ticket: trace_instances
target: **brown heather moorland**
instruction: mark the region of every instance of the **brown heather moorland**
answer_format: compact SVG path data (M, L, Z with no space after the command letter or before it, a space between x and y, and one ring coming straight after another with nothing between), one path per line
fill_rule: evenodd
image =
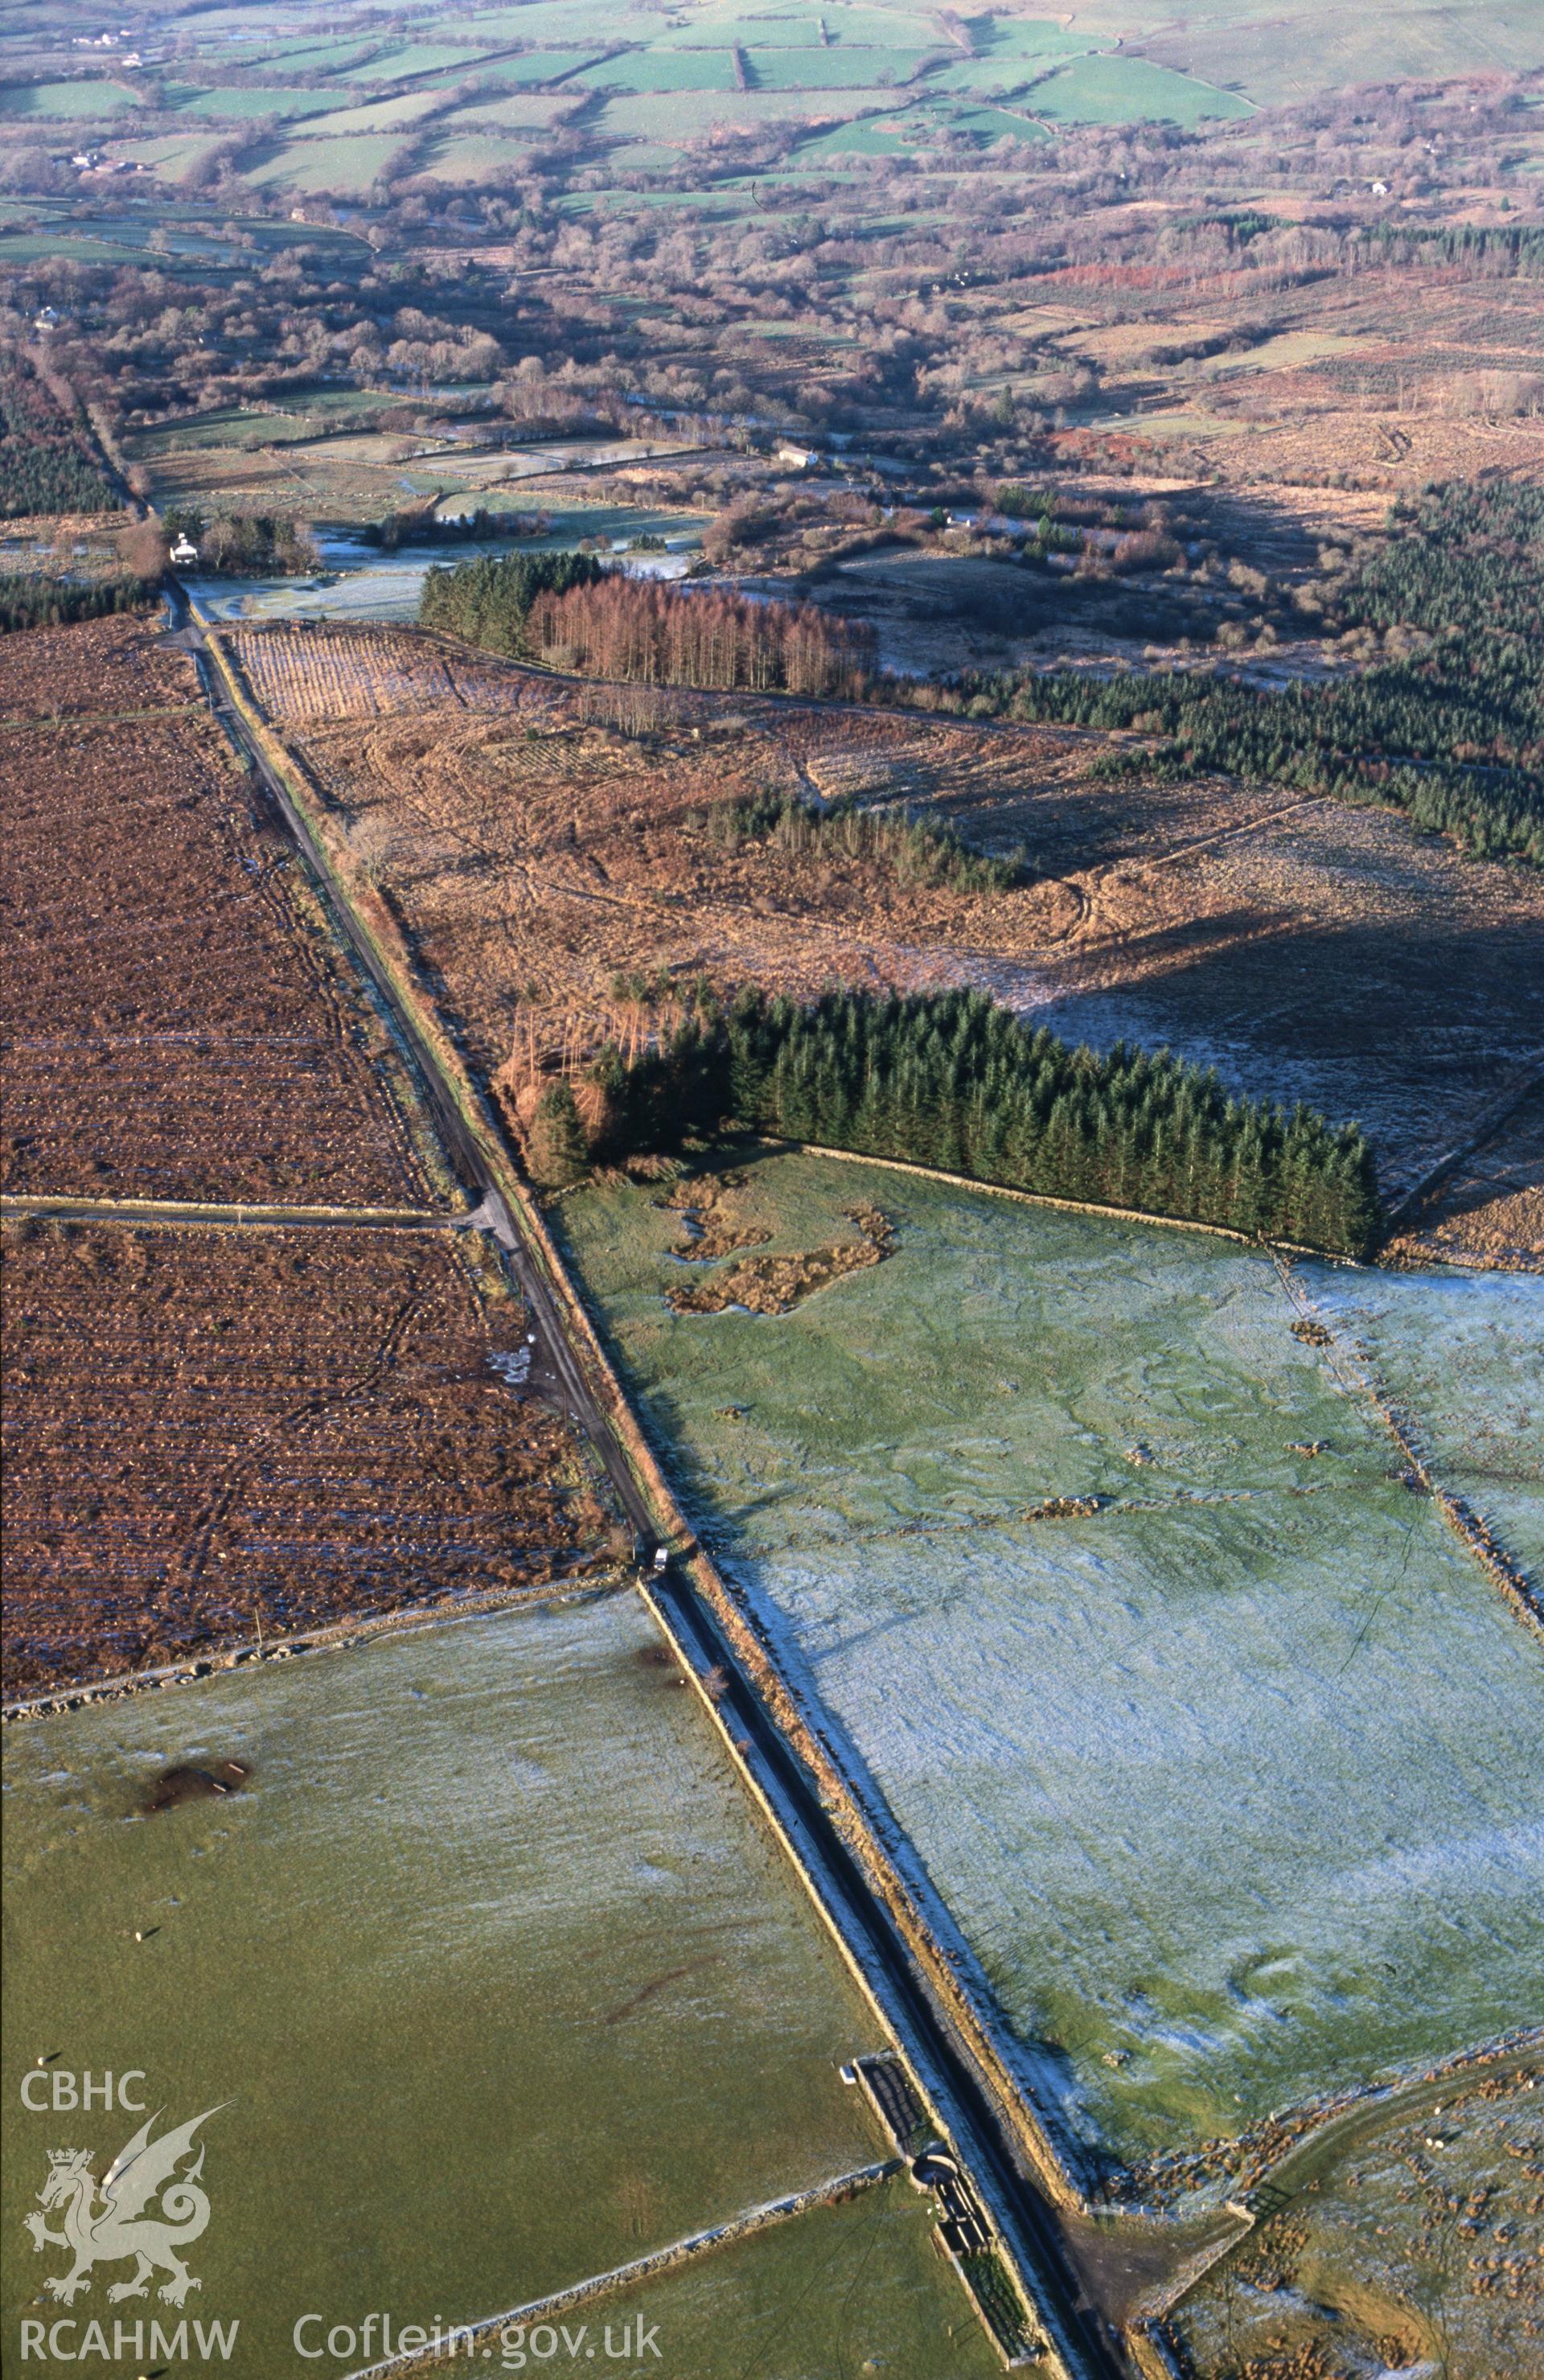
M524 1309L446 1237L348 1229L186 1230L25 1220L6 1224L7 1374L4 1417L7 1503L5 1680L7 1695L147 1667L456 1594L518 1591L585 1560L606 1533L605 1515L566 1430L543 1405L510 1395L488 1358L521 1346Z
M152 624L125 616L0 640L0 743L10 777L3 902L6 1081L4 1185L8 1192L121 1197L399 1205L424 1203L427 1187L401 1114L370 1058L386 1038L295 874L284 844L256 820L246 786L203 705L191 661L164 647Z

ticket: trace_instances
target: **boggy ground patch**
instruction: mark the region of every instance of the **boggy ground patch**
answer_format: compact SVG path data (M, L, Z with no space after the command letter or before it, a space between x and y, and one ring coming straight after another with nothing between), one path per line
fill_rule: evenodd
M681 1181L660 1206L681 1214L683 1234L671 1252L684 1262L709 1263L748 1246L765 1245L770 1231L737 1215L732 1193L745 1188L747 1174L732 1169L712 1176Z
M160 1814L188 1803L225 1796L239 1791L250 1780L250 1765L225 1758L203 1765L192 1763L171 1765L157 1777L140 1806L145 1815Z
M761 1316L782 1316L834 1281L881 1263L894 1252L896 1237L886 1217L875 1207L842 1208L843 1217L857 1227L858 1238L796 1254L744 1257L701 1282L668 1290L665 1302L677 1314L720 1314L733 1308ZM720 1220L717 1236L728 1247L766 1242L772 1234L763 1227L743 1226L744 1236L734 1236L736 1227ZM699 1255L698 1248L673 1252L690 1258Z

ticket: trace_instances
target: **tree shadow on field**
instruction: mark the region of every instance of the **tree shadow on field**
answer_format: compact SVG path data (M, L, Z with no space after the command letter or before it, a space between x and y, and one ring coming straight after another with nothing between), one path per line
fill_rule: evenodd
M1544 1058L1544 966L1525 964L1520 917L1489 925L1461 921L1424 905L1406 924L1349 922L1205 940L1181 929L1132 947L1143 972L1125 981L1068 985L1032 1010L1033 1019L1071 1040L1106 1047L1120 1037L1218 1066L1230 1089L1291 1105L1300 1099L1322 1109L1333 1122L1362 1121L1373 1141L1386 1194L1444 1150L1523 1070Z

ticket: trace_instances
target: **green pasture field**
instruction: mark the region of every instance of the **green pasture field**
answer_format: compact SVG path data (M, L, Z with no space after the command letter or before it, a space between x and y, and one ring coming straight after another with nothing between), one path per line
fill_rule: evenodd
M497 184L518 176L522 170L522 143L517 130L513 127L507 139L492 133L451 134L433 142L424 152L419 168L445 182L470 185ZM538 123L526 128L533 131L542 128Z
M625 1595L468 1620L7 1730L8 2010L29 2049L89 2041L101 2065L142 2067L168 2125L211 2108L206 2171L225 2213L198 2246L201 2313L240 2317L247 2372L288 2370L294 2316L320 2304L345 2322L390 2302L403 2321L479 2317L623 2263L712 2222L876 2160L885 2146L839 2065L881 2042L875 2020L637 1599ZM6 2303L29 2298L43 2277L19 2221L57 2131L51 2116L22 2126L27 2154L7 2160L4 2258ZM146 1791L171 1764L237 1761L249 1779L236 1794L143 1816ZM88 2123L103 2165L135 2127L113 2118ZM294 2223L296 2206L326 2203L326 2222Z
M894 155L914 146L918 136L915 117L884 120L866 118L813 133L800 141L796 155L803 161L826 154Z
M619 174L639 172L668 172L679 167L681 161L678 152L657 142L640 140L627 143L608 152L606 163L608 169ZM642 194L628 190L615 193L620 203L636 204L643 195L653 196L665 194Z
M818 2208L659 2279L609 2297L595 2310L619 2338L625 2324L656 2325L668 2380L821 2380L882 2374L893 2380L987 2380L1003 2368L977 2315L935 2247L930 2202L897 2177L841 2205Z
M1534 1822L1544 1786L1544 1663L1496 1586L1403 1477L1404 1459L1361 1384L1291 1331L1296 1313L1268 1258L1200 1234L1054 1212L865 1165L754 1154L734 1213L770 1230L772 1252L828 1245L854 1205L877 1205L897 1231L898 1253L777 1318L673 1315L663 1293L698 1272L673 1257L680 1225L639 1189L574 1193L559 1211L589 1293L697 1525L775 1636L783 1662L967 1945L978 1987L1069 2125L1123 2159L1200 2143L1321 2093L1404 2071L1544 2015L1544 1852ZM1494 1408L1513 1386L1480 1338L1465 1378L1468 1399ZM1026 1518L1057 1498L1100 1500L1092 1513ZM1388 1297L1424 1297L1418 1276L1389 1276Z
M361 59L377 44L356 36L323 42L305 42L283 44L268 53L266 62L307 73L335 64L342 69L353 61Z
M1082 46L1068 39L1060 50L1051 50L1035 56L984 57L977 60L964 60L930 68L921 85L930 96L987 102L1030 91L1058 62L1059 55L1070 53L1084 55Z
M1245 117L1253 112L1249 103L1235 93L1208 85L1137 57L1090 55L1078 60L1033 88L1032 102L1036 113L1070 121L1117 123L1161 119L1189 128L1208 118Z
M831 7L759 8L737 6L737 0L710 0L710 5L692 8L677 26L658 36L660 46L691 46L700 43L739 44L747 47L812 46L820 42L820 19L823 17L836 47L856 42L866 46L927 48L945 45L935 18L923 8L889 9L867 6L850 7L836 0Z
M388 44L360 68L353 79L366 82L391 80L433 73L471 74L480 67L484 52L480 45L426 42Z
M834 47L827 48L753 48L747 53L755 88L793 93L879 87L887 73L898 88L906 84L927 53L917 50Z
M796 47L817 45L820 41L819 12L745 12L728 8L711 6L691 11L679 24L663 29L650 46L665 50L689 50L704 44ZM887 28L881 37L886 42L894 38L894 28ZM833 21L840 21L833 10Z
M583 47L535 51L517 57L483 60L476 67L476 79L517 85L544 83L556 77L571 75L595 56L599 43ZM463 78L454 72L431 78L432 88L452 86Z
M12 82L0 87L0 116L12 119L44 118L57 122L90 121L134 109L140 104L132 91L109 79L84 79L28 84Z
M618 38L614 12L602 0L530 0L530 5L509 8L476 11L463 20L468 36L492 48L510 43L569 42L605 45ZM649 29L649 19L638 19L630 38L640 38Z
M389 135L365 135L325 140L286 140L270 159L247 171L244 177L258 188L278 185L299 191L360 192L369 188L400 152L402 140Z
M391 131L405 131L444 103L438 93L416 92L391 99L342 107L335 113L324 115L305 128L305 138L328 138Z
M604 106L602 121L606 131L626 138L689 139L702 132L710 122L750 126L804 115L817 120L830 116L847 116L869 111L894 113L897 95L892 89L859 89L806 96L801 105L797 94L775 91L727 91L708 109L691 94L639 94L610 100Z
M517 91L468 103L445 119L448 129L473 133L485 128L499 128L513 130L544 130L571 101L566 94L548 94L539 91Z
M1325 11L1317 0L1290 0L1283 6L1261 0L1223 0L1223 6L1155 24L1143 50L1154 60L1236 89L1259 105L1293 104L1324 90L1416 79L1433 80L1481 71L1525 74L1544 67L1544 14L1503 0L1453 0L1453 6L1431 6L1431 0L1383 0L1375 9Z
M651 49L624 53L601 61L573 78L573 88L609 88L655 93L704 91L725 91L736 88L729 51L706 49L671 53Z
M1031 63L1066 52L1083 53L1100 44L1084 30L1084 17L1081 9L1070 22L1046 18L1010 18L1000 17L976 20L972 27L977 64L995 68L998 65L1021 60Z
M220 145L219 136L208 128L195 135L163 137L114 144L114 154L151 167L160 178L173 182L185 176Z
M178 112L186 115L210 115L234 118L296 118L326 114L328 110L347 104L351 95L346 91L295 90L218 87L191 92L178 102Z
M949 119L952 128L969 133L991 142L1003 139L1028 143L1051 139L1050 133L1027 115L999 108L982 107L957 110Z
M110 240L86 233L0 233L0 263L20 267L60 257L69 257L83 264L143 264L146 248Z
M1412 1415L1419 1443L1438 1483L1461 1496L1489 1522L1508 1549L1544 1587L1544 1286L1536 1276L1441 1269L1416 1276L1305 1267L1303 1277L1315 1306L1400 1411Z
M152 468L180 454L219 448L249 453L261 446L308 438L315 433L302 416L248 409L240 407L213 410L188 419L130 433L124 443L130 462L142 462Z

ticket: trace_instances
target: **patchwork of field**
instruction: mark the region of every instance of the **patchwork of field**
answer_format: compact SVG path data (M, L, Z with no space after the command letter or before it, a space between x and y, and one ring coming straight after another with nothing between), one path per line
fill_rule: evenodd
M369 408L387 413L383 428L362 427L313 394L292 412L215 410L197 421L131 435L125 443L128 459L147 470L158 506L192 504L208 513L290 508L328 525L322 542L331 556L347 525L374 523L409 499L438 498L447 513L460 502L506 509L586 510L574 504L575 492L584 494L613 471L632 518L618 516L617 532L650 529L658 505L670 504L670 484L652 485L652 473L676 450L665 440L555 439L484 453L412 431L412 414L405 405L396 427L389 399ZM289 581L289 597L313 613L356 604L383 619L393 616L390 600L377 590L339 589L322 601L306 582ZM370 560L354 550L344 554L353 577L393 564L394 556ZM234 604L251 589L251 582L228 581L211 589ZM629 474L642 470L651 475L643 488L630 483ZM572 534L588 534L596 524L583 519ZM688 453L695 443L687 437L677 443Z
M524 1310L475 1239L358 1229L148 1228L24 1220L6 1223L6 1694L208 1656L214 1648L456 1595L519 1590L625 1548L566 1426L548 1407L509 1389L493 1366L524 1354Z
M833 980L916 988L968 981L1097 1049L1126 1037L1215 1064L1231 1087L1364 1122L1391 1193L1408 1185L1502 1092L1544 1045L1544 979L1515 962L1544 919L1544 897L1524 874L1475 865L1393 816L1266 790L1198 782L1134 787L1085 773L1104 739L1068 729L1009 729L766 698L590 687L495 663L459 662L454 700L432 708L442 653L407 633L314 628L233 630L231 648L326 795L340 857L389 877L408 929L487 1075L509 1056L518 1012L522 1046L559 1048L595 1015L614 971L662 968L809 994ZM705 823L713 804L770 790L904 805L996 853L1025 852L1029 878L1010 891L975 895L900 881L879 862L714 841ZM510 717L468 717L473 699Z
M123 618L10 636L0 651L0 736L14 773L4 894L6 1032L6 1188L17 1193L395 1205L425 1203L429 1181L402 1105L385 1087L395 1062L386 1029L296 876L283 844L255 820L248 793L203 706L192 664L142 621Z
M779 1658L935 1907L1029 2086L1092 2159L1138 2169L1149 2194L1231 2169L1230 2143L1283 2107L1411 2070L1539 2016L1543 1693L1537 1644L1483 1569L1404 1476L1405 1461L1347 1350L1314 1343L1268 1258L1184 1232L1061 1214L865 1164L745 1150L719 1184L714 1225L759 1239L758 1257L810 1252L849 1235L848 1211L881 1211L896 1251L773 1317L672 1311L666 1293L714 1277L655 1192L624 1184L570 1193L558 1211L590 1298L697 1524L773 1636ZM1476 1276L1464 1290L1502 1299L1500 1354L1480 1321L1467 1342L1466 1389L1502 1432L1541 1336L1538 1283ZM1419 1341L1430 1305L1421 1277L1346 1275L1413 1305L1401 1340ZM1433 1475L1463 1455L1432 1411ZM1403 1383L1419 1431L1424 1379Z
M296 2316L322 2306L340 2325L391 2305L397 2326L484 2317L617 2266L769 2201L870 2165L887 2153L840 2063L881 2043L873 2019L642 1610L627 1597L466 1621L13 1729L6 1742L10 2017L30 2046L91 2039L100 2062L140 2067L179 2120L208 2107L204 2175L222 2212L193 2256L202 2317L240 2321L240 2373L287 2369ZM786 2337L823 2373L881 2351L902 2371L983 2375L994 2362L907 2189L820 2211L656 2284L640 2301L675 2370L732 2370L708 2340L764 2341L770 2293L790 2289ZM4 2252L6 2302L30 2299L41 2277L21 2226L58 2119L20 2117L7 2167ZM189 1768L228 1778L237 1790L181 1799L157 1781Z
M1040 121L1101 124L1164 122L1186 128L1248 115L1263 97L1295 96L1318 84L1298 44L1286 90L1280 28L1246 18L1199 40L1183 20L1158 32L1142 9L1103 7L1072 20L961 18L855 0L833 0L823 11L698 6L683 20L618 22L589 0L572 9L534 8L457 25L453 39L385 39L371 26L333 43L267 42L255 58L246 11L214 8L201 19L197 57L186 48L177 68L210 79L159 83L148 92L113 77L111 62L75 77L27 76L21 51L0 94L0 140L41 121L93 125L136 116L141 136L119 152L175 183L197 170L200 152L164 142L170 112L240 126L271 119L295 127L269 153L244 156L238 170L255 187L343 194L366 189L389 162L375 135L390 123L409 133L421 110L437 114L444 137L417 165L453 184L506 177L519 169L507 143L477 139L487 83L550 89L529 121L544 125L595 96L605 103L586 128L614 140L656 140L677 156L711 125L747 129L767 122L849 127L861 148L870 118L902 125L909 140L951 133L980 143L1040 138ZM1449 31L1434 46L1417 12L1389 26L1370 74L1458 72L1468 55ZM1528 35L1498 22L1492 27L1514 71L1537 62ZM328 138L328 110L343 110L364 121ZM286 75L327 74L323 91L290 89ZM259 63L272 79L261 88L243 79ZM1477 13L1489 26L1498 10L1486 0Z

